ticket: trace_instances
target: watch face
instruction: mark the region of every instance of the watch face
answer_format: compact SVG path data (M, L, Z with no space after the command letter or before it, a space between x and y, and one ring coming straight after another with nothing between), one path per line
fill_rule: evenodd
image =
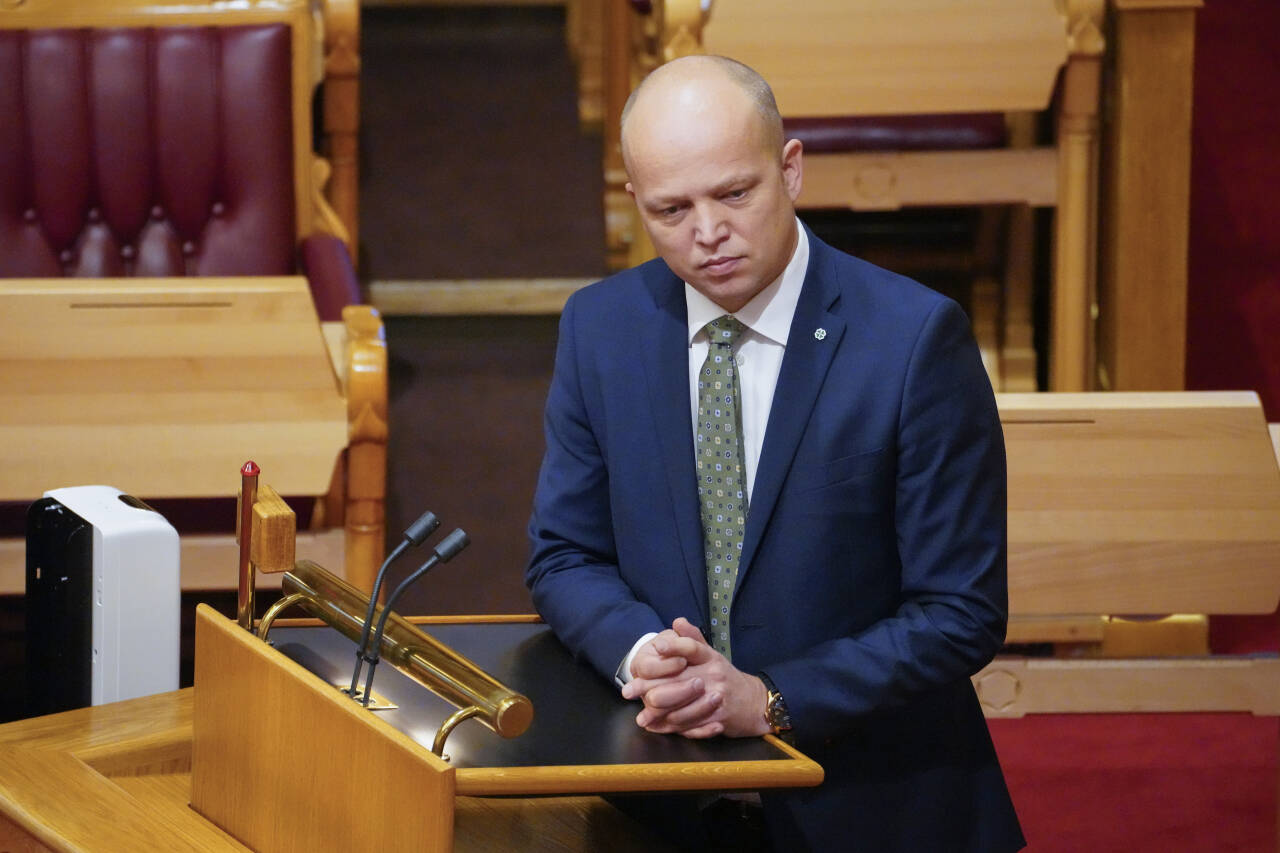
M767 711L767 719L771 727L778 731L785 731L791 728L789 717L780 693L771 691L768 696Z

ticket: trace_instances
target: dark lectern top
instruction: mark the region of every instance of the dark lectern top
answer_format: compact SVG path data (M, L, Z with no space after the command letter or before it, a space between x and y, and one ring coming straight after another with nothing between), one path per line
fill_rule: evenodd
M445 750L455 768L471 768L625 764L668 764L781 760L792 758L770 743L760 738L691 740L675 735L652 734L638 727L634 719L641 705L622 699L616 687L573 658L545 624L513 623L472 623L422 626L424 631L467 657L509 687L526 695L535 707L531 728L519 737L506 740L476 720L466 720L449 736ZM388 723L429 748L439 725L457 709L386 664L378 666L373 691L400 706L396 709L374 712ZM327 681L344 685L349 683L355 659L355 643L328 627L273 628L270 637L277 649Z

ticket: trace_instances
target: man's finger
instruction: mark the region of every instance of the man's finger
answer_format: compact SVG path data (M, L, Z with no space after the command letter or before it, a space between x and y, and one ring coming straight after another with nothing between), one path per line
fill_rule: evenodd
M665 713L685 706L701 698L705 693L705 684L701 678L671 680L660 684L643 693L645 708L661 713Z
M653 655L638 655L632 660L631 670L634 678L652 679L669 677L677 675L687 667L687 659L681 656L665 657Z
M621 693L624 699L634 699L641 698L650 689L657 684L662 683L668 679L658 679L634 678L623 686Z
M691 702L681 707L664 712L659 709L647 707L637 718L637 723L647 730L657 733L678 733L683 734L686 730L705 727L720 720L722 700L719 694L706 694L696 698Z
M678 617L673 621L672 630L680 639L680 643L686 644L682 648L689 665L694 665L708 663L717 657L718 653L706 640L699 629L695 626L685 617Z
M713 721L704 725L680 732L682 736L692 739L704 739L717 736L724 732L724 724L719 721Z
M673 622L672 631L680 637L693 640L700 645L707 645L705 638L699 629L695 626L685 617L677 617Z
M700 644L691 638L675 634L674 632L664 632L650 643L657 656L670 657L685 657L696 652Z
M704 695L682 707L671 710L665 716L663 721L673 726L678 731L683 731L705 725L712 721L713 716L719 720L719 711L724 703L722 694L715 692L706 692Z

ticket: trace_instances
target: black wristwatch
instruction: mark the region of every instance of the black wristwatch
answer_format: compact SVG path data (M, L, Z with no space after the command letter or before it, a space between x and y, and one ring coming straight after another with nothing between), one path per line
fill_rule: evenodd
M764 673L758 674L767 689L767 698L764 716L765 721L774 735L784 735L792 730L792 723L783 697L771 680Z

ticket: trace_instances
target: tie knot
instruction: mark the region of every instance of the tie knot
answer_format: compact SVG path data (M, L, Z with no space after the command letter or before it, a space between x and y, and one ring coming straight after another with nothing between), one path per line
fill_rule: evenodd
M745 329L743 324L731 315L722 315L704 326L709 342L713 345L720 345L730 347L734 345Z

